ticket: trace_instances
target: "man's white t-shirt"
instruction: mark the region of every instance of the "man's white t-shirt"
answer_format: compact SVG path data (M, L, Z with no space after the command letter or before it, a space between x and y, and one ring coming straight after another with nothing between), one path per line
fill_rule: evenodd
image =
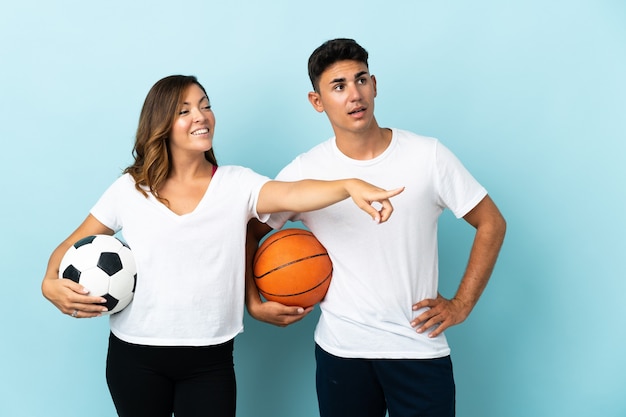
M446 356L450 350L444 335L429 339L426 332L419 335L409 322L421 313L412 311L412 305L420 300L437 297L438 279L437 223L441 212L448 207L458 219L464 216L486 196L486 191L470 174L453 154L437 140L392 128L392 139L388 149L372 160L354 160L341 153L333 137L299 156L279 173L277 180L292 181L306 178L325 179L358 178L389 190L405 185L403 193L391 199L395 211L387 222L377 225L349 199L320 210L304 213L272 213L268 222L275 229L283 227L287 220L302 221L325 246L333 263L333 276L328 293L320 305L321 315L315 333L315 341L326 351L339 357L373 358L407 358L426 359Z

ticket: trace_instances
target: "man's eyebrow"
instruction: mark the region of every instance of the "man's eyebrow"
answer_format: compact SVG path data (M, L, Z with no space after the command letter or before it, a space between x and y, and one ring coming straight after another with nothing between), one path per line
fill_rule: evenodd
M330 81L330 84L337 83L343 83L347 80L346 79L342 77L343 78L336 78ZM356 73L354 77L354 79L357 79L363 76L364 75L368 74L368 71L361 71L357 73Z
M346 79L344 78L336 78L332 80L331 79L330 84L337 83L342 83L346 81Z

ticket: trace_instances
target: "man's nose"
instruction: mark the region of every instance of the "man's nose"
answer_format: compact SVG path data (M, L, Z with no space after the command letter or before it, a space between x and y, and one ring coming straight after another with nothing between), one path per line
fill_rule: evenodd
M348 92L348 96L351 101L357 101L361 99L361 93L357 85L353 84L351 84L347 86Z

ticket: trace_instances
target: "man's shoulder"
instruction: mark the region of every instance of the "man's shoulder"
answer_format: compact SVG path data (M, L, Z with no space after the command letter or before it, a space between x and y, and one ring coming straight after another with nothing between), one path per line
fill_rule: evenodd
M429 143L433 144L438 142L437 138L421 134L416 133L408 130L396 128L391 128L394 136L399 140L409 140L416 141L424 143Z
M299 154L286 165L282 169L279 173L276 179L290 181L303 178L318 177L317 175L320 171L324 171L329 165L334 158L335 151L334 138L330 138Z
M311 148L297 155L295 159L308 160L327 156L332 153L335 146L334 144L335 142L334 137L318 143Z

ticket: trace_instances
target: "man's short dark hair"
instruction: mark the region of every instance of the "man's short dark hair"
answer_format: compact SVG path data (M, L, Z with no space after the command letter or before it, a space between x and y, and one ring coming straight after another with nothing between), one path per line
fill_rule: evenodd
M308 73L314 90L319 92L319 81L322 74L326 69L338 61L351 60L361 62L368 66L368 52L355 41L353 39L341 38L337 38L325 42L316 49L311 55L308 62Z

